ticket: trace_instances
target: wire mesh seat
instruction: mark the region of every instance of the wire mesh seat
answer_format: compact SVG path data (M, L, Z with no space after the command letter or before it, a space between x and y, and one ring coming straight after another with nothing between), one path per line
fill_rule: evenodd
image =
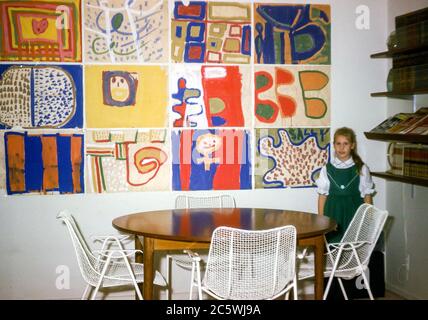
M202 197L182 195L178 195L175 200L175 208L178 209L203 208L236 208L234 197L228 195L208 196ZM167 265L166 276L168 284L167 295L168 300L172 299L171 298L171 280L172 260L177 265L182 268L190 271L192 268L193 261L191 256L187 255L171 254L166 255L167 261ZM192 299L192 286L189 295L189 299ZM188 253L185 249L184 253ZM194 251L192 254L195 255Z
M345 299L348 300L346 292L341 279L351 279L361 275L364 281L364 285L368 292L370 299L374 300L366 273L371 255L382 231L388 215L387 211L378 209L372 205L366 204L362 204L357 210L344 235L339 243L326 243L325 266L324 276L329 278L324 294L323 299L327 298L333 278L337 277L342 292ZM314 272L313 268L298 268L298 275L299 279L306 279L314 276Z
M233 197L229 195L225 195L211 196L201 197L182 195L177 195L175 202L175 209L198 208L235 208L235 202Z
M89 299L95 299L96 295L100 288L112 287L128 285L134 285L138 297L142 300L143 298L137 283L142 283L144 279L144 264L131 262L129 258L137 252L143 253L139 250L129 250L124 248L118 237L112 236L107 236L102 245L102 249L97 251L91 251L79 229L77 224L72 215L66 211L61 211L57 216L58 219L65 223L69 232L77 258L80 271L83 278L87 284L82 296L82 301L87 295L88 291L92 286L94 289ZM160 273L156 271L154 282L157 285L165 286L166 282ZM110 249L111 244L115 245L116 249Z
M219 227L214 230L211 241L206 268L203 280L201 282L200 258L195 255L192 271L192 286L197 286L199 299L202 299L202 291L217 299L244 300L274 299L284 294L287 299L291 288L294 296L297 300L297 282L295 269L296 247L296 230L294 226L289 225L273 229L252 231L228 227Z

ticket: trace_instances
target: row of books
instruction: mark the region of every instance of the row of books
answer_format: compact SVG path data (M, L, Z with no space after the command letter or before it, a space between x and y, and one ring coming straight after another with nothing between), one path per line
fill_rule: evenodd
M422 145L418 145L398 143L392 143L389 149L388 160L390 167L389 172L396 175L400 175L412 177L424 178L428 179L428 146Z
M387 119L371 130L370 132L377 133L409 134L428 135L428 107L423 107L425 108L420 108L417 112L413 113L399 113L392 116Z
M403 92L411 92L415 90L428 88L428 64L423 64L421 65L416 65L398 68L392 68L388 74L387 83L387 87L388 91ZM425 60L426 63L428 60Z
M428 20L427 20L416 23L397 28L390 36L388 40L388 49L393 51L398 50L410 48L419 47L428 45Z
M395 17L395 26L397 29L400 28L422 22L428 20L428 7L422 9L401 15Z
M404 15L396 16L395 21L395 31L390 44L387 44L390 50L399 49L420 46L424 46L428 44L428 7L422 9L405 14Z

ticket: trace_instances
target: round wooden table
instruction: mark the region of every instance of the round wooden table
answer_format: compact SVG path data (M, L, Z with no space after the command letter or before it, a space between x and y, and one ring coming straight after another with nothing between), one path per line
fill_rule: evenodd
M323 291L323 267L324 235L328 232L335 229L336 223L327 217L305 212L287 210L252 208L209 208L205 209L177 209L153 211L130 214L116 218L112 222L113 227L123 232L135 235L135 249L144 250L144 255L137 254L136 261L144 263L144 280L143 291L144 299L153 299L153 283L154 271L153 264L155 251L168 250L195 249L204 249L209 248L212 233L218 226L227 226L250 230L262 230L287 225L295 225L297 232L298 246L313 246L315 257L315 299L322 299ZM143 247L137 236L144 236Z

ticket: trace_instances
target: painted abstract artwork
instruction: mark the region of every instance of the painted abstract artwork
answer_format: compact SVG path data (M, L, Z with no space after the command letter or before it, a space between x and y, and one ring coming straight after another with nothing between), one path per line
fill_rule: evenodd
M156 63L167 62L168 58L168 2L165 0L112 0L108 1L90 0L85 0L85 7L84 25L85 31L85 55L86 61L91 62L131 63L136 62L143 63L147 62Z
M83 128L82 69L80 65L22 65L0 64L0 130L14 127L31 128Z
M147 130L88 130L86 137L87 176L87 192L100 193L116 192L166 190L170 190L170 171L169 140L165 129L151 129Z
M89 128L133 128L166 127L167 123L167 105L168 85L167 74L168 68L163 66L113 65L92 65L85 68L85 86L92 89L86 91L85 95L86 119L86 126Z
M83 171L84 163L83 154L84 146L84 137L82 133L50 133L15 132L9 131L2 134L0 142L0 152L6 161L1 166L0 173L5 176L1 183L5 183L0 189L6 189L8 194L24 194L28 193L45 194L61 194L84 193L84 185Z
M251 111L249 107L251 103L251 96L250 85L251 75L249 66L208 66L176 64L172 66L170 76L170 88L172 88L171 99L172 97L172 123L174 127L193 127L197 128L218 127L242 127L251 125Z
M82 61L81 36L81 0L75 0L55 1L51 0L40 0L36 1L0 1L0 60L9 61L38 61L61 62L77 62Z
M254 67L255 73L255 100L254 102L256 127L294 127L317 126L330 126L330 66L262 66L258 65Z
M198 63L206 62L217 63L226 63L241 64L250 62L251 50L251 8L250 3L202 1L190 1L187 5L181 1L174 2L173 15L171 23L171 58L173 62Z
M9 0L0 0L0 190L8 194L57 194L161 191L232 190L313 187L316 174L329 159L331 110L331 13L330 4L292 3L273 1L89 0Z
M255 50L254 63L261 64L331 64L330 45L330 37L331 17L329 5L313 4L276 4L254 3L254 42Z
M251 165L250 134L248 130L228 129L210 129L202 130L185 129L172 131L172 170L173 190L179 190L183 191L194 190L215 190L238 189L251 189L252 185L251 172Z
M289 129L257 129L255 134L257 147L256 153L255 174L255 188L275 188L298 187L314 187L315 176L319 171L329 160L330 142L330 128L291 128Z

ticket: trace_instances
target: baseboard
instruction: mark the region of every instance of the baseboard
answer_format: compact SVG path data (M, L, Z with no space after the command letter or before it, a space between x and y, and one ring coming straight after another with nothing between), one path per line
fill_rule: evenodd
M422 299L417 297L402 289L390 284L386 284L386 288L387 290L399 295L406 299L411 300L422 300Z

